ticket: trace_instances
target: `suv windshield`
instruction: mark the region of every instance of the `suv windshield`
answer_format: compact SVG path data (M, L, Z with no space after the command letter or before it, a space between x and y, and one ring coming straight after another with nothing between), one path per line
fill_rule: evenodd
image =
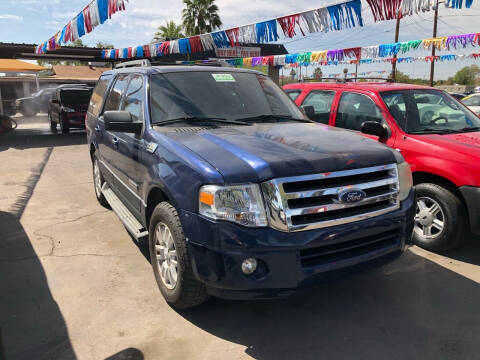
M198 120L211 118L215 119L236 120L251 118L254 122L265 121L272 121L275 116L282 117L278 120L288 121L290 117L296 119L305 119L304 115L284 92L266 76L260 74L244 72L226 72L194 71L151 75L150 97L152 118L152 124L157 124L183 118Z
M60 94L62 104L77 105L87 104L89 103L92 91L86 90L62 90Z
M392 91L382 92L381 95L391 114L395 119L400 127L407 133L444 133L459 132L478 131L480 126L480 119L468 110L459 102L442 91L430 90L400 90L398 91Z

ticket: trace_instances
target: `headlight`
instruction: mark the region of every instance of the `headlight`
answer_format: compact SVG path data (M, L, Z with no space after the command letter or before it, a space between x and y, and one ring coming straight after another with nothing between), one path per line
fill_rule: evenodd
M266 214L262 196L260 191L260 187L256 184L250 184L246 185L223 186L211 185L202 186L199 193L199 214L215 220L226 220L250 227L260 227L267 226Z
M75 110L67 107L63 107L63 111L65 112L72 113L70 112L75 112Z
M405 161L397 165L399 182L399 200L401 201L405 200L408 196L412 188L413 184L413 180L411 171L410 167L408 163Z

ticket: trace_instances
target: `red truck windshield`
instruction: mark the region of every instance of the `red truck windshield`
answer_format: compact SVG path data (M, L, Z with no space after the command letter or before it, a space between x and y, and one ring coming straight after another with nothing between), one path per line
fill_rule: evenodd
M442 133L480 131L480 119L468 110L459 102L442 91L430 90L402 90L398 91L391 91L380 93L391 114L395 119L400 127L408 133Z

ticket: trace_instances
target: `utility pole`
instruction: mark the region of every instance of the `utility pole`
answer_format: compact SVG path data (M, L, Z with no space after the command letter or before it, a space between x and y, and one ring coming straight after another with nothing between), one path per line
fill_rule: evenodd
M430 86L433 87L434 83L435 60L436 52L436 48L435 44L432 44L432 57L430 75ZM437 38L437 30L438 16L439 0L436 0L436 5L434 19L433 38Z
M396 71L397 63L396 58L397 60L397 55L395 54L393 58L392 67L392 78L395 83L396 80ZM401 18L399 17L398 16L396 23L395 39L395 43L397 43L399 40L399 36L400 22Z

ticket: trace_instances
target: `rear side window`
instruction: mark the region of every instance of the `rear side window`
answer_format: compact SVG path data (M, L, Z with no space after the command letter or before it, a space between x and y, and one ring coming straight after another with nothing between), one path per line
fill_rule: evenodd
M107 89L109 80L112 75L104 75L106 76L101 76L97 83L90 99L89 107L88 112L97 117L100 113L104 95Z
M334 91L327 91L315 90L310 92L304 101L302 105L307 106L313 106L315 114L314 121L326 124L328 124L330 116L330 113L335 93Z
M115 83L106 100L104 111L116 111L120 109L123 94L124 94L128 84L129 78L129 74L120 74L115 81Z

